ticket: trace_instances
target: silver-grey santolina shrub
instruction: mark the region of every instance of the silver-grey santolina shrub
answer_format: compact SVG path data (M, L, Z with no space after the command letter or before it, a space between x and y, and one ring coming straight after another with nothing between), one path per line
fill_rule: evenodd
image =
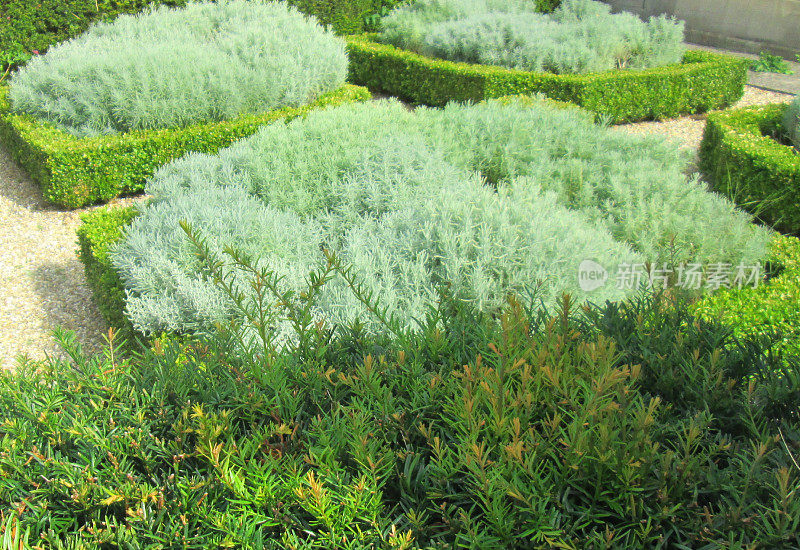
M147 186L153 198L112 253L112 260L128 291L127 314L141 331L194 330L212 325L230 312L230 305L199 269L178 222L184 219L203 233L213 251L219 252L225 244L237 246L281 276L284 290L299 290L310 270L323 262L320 246L339 252L365 285L408 327L435 301L437 286L452 278L453 296L487 309L498 308L510 291L550 301L561 291L574 291L578 299L619 299L626 294L610 286L587 296L577 286L577 264L586 255L611 266L643 259L623 243L616 242L604 227L556 204L554 195L511 197L485 186L478 174L449 164L437 147L415 128L420 121L395 101L326 110L287 124L272 124L214 156L193 154L162 168ZM333 324L344 324L357 317L371 327L375 322L340 280L327 285L315 314Z
M285 106L298 106L342 85L348 69L344 41L285 3L259 0L223 0L219 2L191 3L179 9L162 6L137 15L122 15L113 22L96 24L81 36L51 48L45 55L33 58L12 77L9 99L14 110L51 122L73 134L83 136L147 129L180 127L196 123L231 119L246 113L257 113Z
M467 302L485 312L500 312L510 294L518 296L528 305L553 305L564 292L580 302L590 301L599 302L623 300L631 292L615 283L621 267L645 260L625 243L615 241L606 228L563 207L552 193L526 193L524 197L504 188L496 192L490 187L466 178L456 185L441 189L439 194L412 203L379 219L369 219L355 226L346 234L342 254L366 288L406 326L413 326L438 299L438 292L444 289L457 300ZM325 309L339 322L348 323L357 319L371 328L374 321L345 285L335 280L326 293ZM609 269L609 281L600 288L587 291L579 284L579 268L583 260L591 260ZM530 190L536 187L536 182L526 181L523 185Z
M654 17L645 23L631 13L610 14L610 6L594 0L566 0L551 14L536 13L531 0L417 0L398 7L382 20L381 41L428 56L463 62L501 66L516 69L557 73L586 73L628 68L645 68L680 62L683 55L683 23L663 16Z
M662 140L638 137L595 125L587 113L538 103L493 101L477 105L451 105L442 110L421 108L412 113L395 101L380 101L315 112L289 123L274 123L215 155L190 155L162 168L147 185L152 198L110 256L128 291L127 312L136 327L144 332L203 329L231 314L231 305L202 273L178 223L185 219L201 232L214 252L232 244L281 276L282 290L302 290L308 273L325 262L319 248L335 250L357 278L404 326L413 327L445 287L452 296L487 311L496 311L509 293L551 304L565 291L580 301L622 300L631 290L617 287L615 275L628 264L650 262L748 262L762 259L769 235L725 199L707 191L683 174L687 159ZM357 319L374 330L379 324L338 277L325 286L313 315L339 327ZM592 290L579 286L579 266L588 259L608 270L607 284ZM230 268L239 288L247 288L240 272Z
M469 106L453 103L442 109L418 109L419 128L444 151L445 158L453 165L481 172L489 180L499 185L509 185L524 195L527 187L519 182L531 180L538 184L530 190L536 195L542 190L554 192L560 204L606 226L615 239L627 243L652 262L678 264L684 262L750 264L763 258L771 236L769 231L752 223L752 217L723 196L710 192L695 178L685 176L691 158L675 144L656 136L632 136L618 129L596 126L591 121L591 115L576 109L530 108L518 103L503 104L495 101Z

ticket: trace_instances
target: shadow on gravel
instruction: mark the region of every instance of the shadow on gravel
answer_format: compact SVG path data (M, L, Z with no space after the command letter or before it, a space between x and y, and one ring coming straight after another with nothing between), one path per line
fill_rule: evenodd
M32 288L38 296L49 331L59 326L74 333L86 352L98 353L104 345L104 336L108 329L95 304L90 289L86 286L83 274L83 267L77 259L65 266L63 263L43 263L33 270L30 275Z

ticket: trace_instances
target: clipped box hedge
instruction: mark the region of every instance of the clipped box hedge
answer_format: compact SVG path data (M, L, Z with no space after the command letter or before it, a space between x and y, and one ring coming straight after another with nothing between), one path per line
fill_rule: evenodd
M77 230L79 249L78 253L80 261L84 264L85 273L99 310L108 324L129 334L133 332L132 325L124 315L125 301L125 293L124 286L112 265L108 253L111 246L122 238L123 230L138 214L138 207L105 207L81 214L82 225Z
M160 166L189 152L213 153L235 141L253 134L261 125L281 119L289 120L315 109L370 99L370 93L363 87L347 85L328 93L305 106L279 109L256 115L246 115L233 120L188 126L184 128L142 131L87 138L78 138L29 116L11 113L6 98L7 88L0 86L0 139L9 149L12 155L41 187L46 200L67 207L78 207L108 200L126 193L141 191L147 178Z
M350 81L421 104L441 106L450 101L476 101L508 95L540 93L557 100L573 103L606 117L614 123L670 118L686 113L695 113L725 107L742 97L749 61L735 57L703 51L687 51L681 64L642 70L618 70L586 75L562 75L529 72L492 66L477 65L430 58L376 42L374 33L347 37L350 62Z
M775 104L763 106L750 107L724 112L711 113L708 118L699 152L701 171L717 191L726 195L739 205L756 215L760 220L782 231L800 234L800 155L791 145L785 144L774 137L781 134L781 120L787 104Z
M778 273L767 282L751 287L723 289L700 300L696 306L696 313L709 320L717 320L733 328L735 335L742 338L757 337L778 333L781 339L777 345L778 351L800 356L800 240L792 236L778 235L771 245L767 260Z

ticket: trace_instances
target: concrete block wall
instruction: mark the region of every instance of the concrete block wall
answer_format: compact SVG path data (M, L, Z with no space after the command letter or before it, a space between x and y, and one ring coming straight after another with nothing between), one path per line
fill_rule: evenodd
M686 22L686 40L691 43L756 54L763 50L795 60L795 55L800 53L800 0L603 0L611 5L613 11L629 11L644 18L660 14L672 15Z

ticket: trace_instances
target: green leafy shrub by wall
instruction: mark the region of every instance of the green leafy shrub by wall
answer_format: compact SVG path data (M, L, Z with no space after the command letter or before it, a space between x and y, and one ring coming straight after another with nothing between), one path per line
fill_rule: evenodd
M387 315L394 314L405 328L415 325L446 284L453 295L486 311L496 310L510 291L549 304L565 289L581 300L618 300L635 289L618 288L614 281L618 268L647 260L660 263L756 261L763 256L769 235L729 202L708 192L682 174L689 159L658 139L632 137L595 126L588 113L542 104L530 99L467 106L454 104L443 110L419 109L412 114L396 101L356 105L315 113L301 120L269 126L214 156L193 154L160 169L146 189L152 198L110 257L128 291L127 312L138 330L145 332L206 330L231 313L232 303L200 274L179 220L203 229L209 246L218 254L225 245L235 245L281 277L280 288L297 293L309 271L323 261L320 246L341 254L368 293L380 297ZM378 323L341 281L328 285L315 315L342 327L357 318L371 328ZM578 287L578 264L588 258L608 268L610 283L590 294ZM243 274L233 270L225 274L239 281ZM482 185L484 180L497 188L496 192Z
M783 74L792 74L793 72L787 61L780 56L771 53L767 51L761 51L758 58L751 63L751 70L758 72L769 72Z
M181 128L192 124L216 122L285 107L297 107L343 85L348 67L344 41L282 2L227 0L219 2L192 3L181 9L162 7L134 16L124 15L107 24L98 24L79 37L52 48L47 54L34 58L14 74L8 96L13 112L45 120L78 137L163 128Z
M786 132L783 126L792 115L785 104L750 107L709 114L699 153L701 171L718 192L725 194L742 207L753 213L763 222L787 233L800 233L800 156L795 148L786 141Z
M563 74L593 73L622 68L647 68L681 62L683 54L683 23L663 16L653 17L646 23L631 13L610 14L610 6L593 0L565 0L550 14L537 13L535 4L528 0L417 0L413 3L401 5L384 18L378 40L424 56L475 64L499 66L527 71Z

